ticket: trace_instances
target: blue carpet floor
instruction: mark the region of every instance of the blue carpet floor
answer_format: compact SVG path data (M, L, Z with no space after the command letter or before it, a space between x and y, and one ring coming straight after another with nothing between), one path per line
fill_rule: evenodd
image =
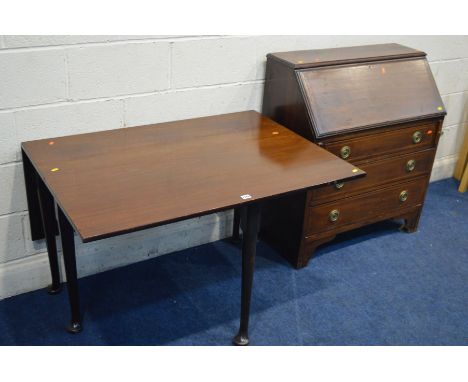
M319 249L316 256L304 270L295 270L264 242L259 242L253 293L250 335L252 345L468 345L468 194L458 194L454 180L444 180L430 185L418 233L413 234L399 233L396 222L384 222L345 234L332 243ZM85 312L84 331L78 335L69 335L63 329L69 317L66 293L51 297L41 290L0 301L0 345L229 345L238 325L240 294L240 249L227 242L221 241L85 278L80 280L83 307Z

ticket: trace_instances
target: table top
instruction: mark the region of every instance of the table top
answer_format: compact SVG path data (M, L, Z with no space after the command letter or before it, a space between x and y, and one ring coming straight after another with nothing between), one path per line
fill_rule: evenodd
M226 209L252 202L336 181L361 176L365 173L291 131L254 111L243 112L186 120L33 141L21 143L23 150L82 240L88 242Z

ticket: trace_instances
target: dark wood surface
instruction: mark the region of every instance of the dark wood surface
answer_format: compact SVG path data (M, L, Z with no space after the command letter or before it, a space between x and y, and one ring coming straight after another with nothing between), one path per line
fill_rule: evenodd
M285 65L280 61L274 60L269 57L267 60L263 97L262 114L270 118L309 140L314 140L313 128L310 119L310 115L305 103L303 93L296 76L296 71Z
M417 228L444 119L446 113L424 53L394 44L268 54L262 113L338 156L342 156L343 150L348 151L347 161L369 173L366 177L350 182L345 182L342 188L337 189L335 184L285 198L268 201L264 207L260 235L275 247L297 267L305 267L318 246L334 238L337 234L385 219L404 219L404 231L414 232ZM395 193L401 192L406 184L415 185L410 198L400 205L395 198ZM327 219L332 209L342 209L341 217L334 224ZM405 167L410 159L415 161L414 169L408 172ZM420 133L420 140L414 141L414 133Z
M316 136L320 137L358 129L362 130L370 126L378 126L390 122L400 122L436 116L445 113L444 107L433 78L428 64L425 59L412 59L412 60L377 62L370 64L365 64L331 67L300 71L298 75L302 85L305 97L313 123Z
M364 175L362 171L349 164L256 112L250 111L203 118L27 142L22 144L23 150L53 195L56 201L82 239L86 242L188 218L291 192L321 185L337 180L348 179ZM240 197L246 194L252 195L247 201Z
M389 211L393 211L394 217L399 215L398 210L402 210L421 205L425 194L426 178L417 178L407 183L396 183L389 187L370 193L364 193L351 198L345 198L316 206L309 207L306 237L317 232L322 232L334 229L357 222L368 222L373 221L380 215ZM338 211L339 215L336 221L331 221L329 215L333 211ZM408 198L404 201L400 201L399 195L406 190Z
M341 156L341 151L344 146L348 146L350 150L349 157L345 159L353 163L363 160L369 160L373 158L382 157L389 155L426 149L434 146L438 136L438 120L432 120L420 123L404 124L400 126L394 125L392 128L379 130L374 129L366 133L354 134L343 134L332 140L320 140L324 148L338 156ZM421 133L421 139L417 144L412 140L415 133Z
M311 200L313 204L321 204L324 200L328 201L336 199L340 199L351 196L357 193L374 191L384 185L412 179L421 175L429 175L432 168L432 161L435 153L433 149L430 149L397 156L393 156L386 158L373 161L354 162L358 167L366 172L366 176L349 182L341 182L318 188L311 191L312 195ZM408 167L409 162L413 164L413 167Z
M326 49L306 50L285 52L273 53L269 54L268 58L280 61L285 65L289 66L295 69L308 68L353 63L373 61L418 57L425 57L427 53L401 45L392 43L390 44L380 44Z

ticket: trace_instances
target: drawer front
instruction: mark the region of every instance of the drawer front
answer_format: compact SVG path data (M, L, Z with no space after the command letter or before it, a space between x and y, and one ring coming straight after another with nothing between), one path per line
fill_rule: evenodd
M371 134L336 142L324 143L324 148L341 158L348 160L354 163L359 160L382 155L394 152L417 151L428 148L434 147L436 142L437 122L431 122L400 129L392 130L378 134Z
M312 190L310 196L311 204L318 204L346 197L354 193L371 191L385 184L392 184L398 181L404 181L412 179L421 175L430 173L435 150L431 149L412 153L355 165L366 172L367 176L346 182L339 182Z
M427 177L423 177L409 182L402 183L374 192L362 194L337 201L309 207L307 221L307 236L320 232L336 229L352 223L369 221L370 222L382 214L394 211L396 217L400 210L404 210L419 205L423 202L427 181Z

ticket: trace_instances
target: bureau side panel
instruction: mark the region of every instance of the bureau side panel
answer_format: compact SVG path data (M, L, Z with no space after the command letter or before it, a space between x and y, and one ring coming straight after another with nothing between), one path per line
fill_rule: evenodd
M310 125L306 108L304 102L294 70L276 61L269 58L267 62L263 100L262 113L277 122L287 127L307 139L312 140L314 139Z

